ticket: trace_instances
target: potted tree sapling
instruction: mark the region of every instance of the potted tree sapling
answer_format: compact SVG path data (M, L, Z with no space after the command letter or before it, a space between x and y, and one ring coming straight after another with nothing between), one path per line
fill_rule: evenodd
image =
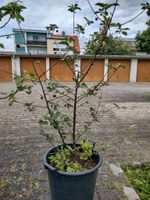
M31 60L34 73L30 73L26 76L15 76L16 86L16 90L11 92L7 97L8 97L10 105L19 102L16 95L20 92L24 92L28 95L32 94L32 90L35 85L40 85L42 94L41 97L45 113L40 116L36 117L41 128L40 134L46 138L50 143L52 148L47 151L44 157L44 165L48 173L49 182L51 194L51 200L92 200L94 196L94 191L99 167L102 165L102 158L96 150L94 141L90 142L90 135L87 136L88 131L93 122L99 119L97 116L101 100L101 96L100 92L101 88L107 85L103 76L102 80L92 85L88 85L85 83L85 79L92 67L100 49L104 47L108 32L113 27L117 33L121 33L126 34L127 28L123 28L121 23L115 23L112 21L118 4L118 0L113 3L96 3L97 9L98 10L94 11L89 1L88 2L95 16L95 21L93 21L85 17L85 26L75 23L76 12L82 9L76 4L69 6L68 10L72 13L73 19L73 37L65 39L60 43L67 46L67 52L63 55L59 55L59 57L69 69L72 75L72 84L63 84L53 80L42 81L42 77L46 72L39 75L31 54L29 47L28 51ZM76 48L74 36L84 34L87 26L96 23L100 29L99 34L100 36L96 46L94 55L90 57L89 63L85 69L81 70L79 68L80 55ZM23 104L31 113L32 111L35 117L36 102L24 102ZM54 23L46 28L52 33L59 28ZM61 143L55 147L53 141L56 137L56 133L59 136ZM123 65L119 64L116 66L111 66L114 70L114 72ZM37 61L39 68L41 67L39 61ZM86 112L83 106L87 107ZM143 5L143 9L148 8ZM109 82L111 77L107 77ZM26 81L31 80L31 84ZM54 130L55 134L51 134Z

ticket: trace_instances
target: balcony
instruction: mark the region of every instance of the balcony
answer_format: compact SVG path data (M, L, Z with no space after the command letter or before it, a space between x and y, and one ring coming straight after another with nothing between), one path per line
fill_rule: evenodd
M43 41L35 40L27 40L27 45L42 45L46 46L47 45L47 41Z

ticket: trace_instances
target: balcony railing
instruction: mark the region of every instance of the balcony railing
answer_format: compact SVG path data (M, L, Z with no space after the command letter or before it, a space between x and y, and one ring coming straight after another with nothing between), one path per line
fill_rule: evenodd
M34 45L47 45L47 41L40 41L36 40L38 41L34 40L27 40L27 46L28 44L31 45L29 44Z

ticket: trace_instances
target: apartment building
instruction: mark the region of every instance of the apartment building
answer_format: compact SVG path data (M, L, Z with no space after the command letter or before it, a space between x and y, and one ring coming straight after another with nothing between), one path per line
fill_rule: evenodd
M80 52L80 48L79 41L77 36L68 35L67 36L63 30L62 34L51 34L46 31L48 30L41 30L25 29L19 30L21 29L13 29L14 37L14 49L15 53L26 54L30 53L35 55L36 54L64 54L67 50L67 49L66 45L59 43L62 41L66 38L72 38L74 39L72 43L71 42L72 47L74 44L78 52Z

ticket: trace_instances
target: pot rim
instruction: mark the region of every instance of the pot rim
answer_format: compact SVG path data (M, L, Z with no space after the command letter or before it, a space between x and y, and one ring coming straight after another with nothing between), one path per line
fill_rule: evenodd
M82 172L64 172L60 170L58 170L50 165L49 163L48 165L47 158L48 156L53 149L61 147L63 145L58 145L58 146L51 148L45 153L44 157L44 161L43 163L46 169L48 170L48 169L57 173L61 175L72 176L79 176L88 174L93 172L99 168L102 164L103 160L101 155L97 154L97 155L99 159L98 163L92 168L84 171ZM66 145L70 145L72 144L68 144Z

